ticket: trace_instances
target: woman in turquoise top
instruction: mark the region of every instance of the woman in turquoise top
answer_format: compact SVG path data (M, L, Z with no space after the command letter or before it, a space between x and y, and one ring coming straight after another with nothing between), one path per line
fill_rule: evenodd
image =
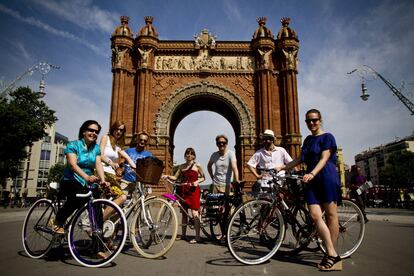
M68 198L65 203L59 210L56 216L54 231L59 234L64 234L64 225L68 217L76 210L85 204L87 199L76 197L76 194L88 193L87 183L94 183L93 190L94 197L99 197L100 192L96 183L107 186L109 184L105 180L104 173L101 161L101 154L99 146L96 142L99 133L101 129L99 123L93 120L89 120L84 122L80 128L78 136L79 140L69 142L65 150L67 165L64 170L64 177L61 183L61 193ZM99 177L92 174L95 168Z

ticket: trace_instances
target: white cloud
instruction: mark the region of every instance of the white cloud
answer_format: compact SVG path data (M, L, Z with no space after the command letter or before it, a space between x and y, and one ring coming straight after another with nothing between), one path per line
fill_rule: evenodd
M402 136L409 135L413 129L412 118L407 110L395 97L391 97L391 91L379 80L367 83L371 99L365 103L360 100L360 80L356 74L350 75L345 74L360 65L369 64L378 71L394 75L412 73L412 65L413 59L411 46L414 41L414 34L412 30L406 33L404 24L413 24L412 14L413 6L396 8L387 1L363 17L355 17L352 22L346 22L328 17L326 19L326 30L318 34L321 40L311 46L319 48L315 56L300 57L303 61L299 77L299 99L302 122L307 109L314 107L320 109L325 120L324 126L327 131L331 132L336 136L338 145L343 148L346 162L350 164L354 163L354 155L368 148L391 141L396 136ZM391 29L388 24L389 20L384 20L385 17L392 18L404 18L403 22L397 21ZM306 136L308 132L305 124L301 123L302 136ZM410 14L409 20L406 14Z
M56 110L56 115L59 119L57 123L57 131L66 136L71 140L77 139L78 129L85 120L93 119L99 122L103 128L102 133L107 132L109 122L109 106L105 109L100 102L92 98L87 98L72 86L52 85L47 85L47 94L44 99L51 109Z
M105 52L98 47L93 44L88 42L69 32L60 30L51 26L47 24L42 21L32 17L24 17L18 12L14 10L8 8L0 3L0 11L9 15L20 21L36 27L48 32L48 33L75 41L83 45L91 50L97 54L105 57Z
M36 4L44 8L70 22L82 28L92 30L98 30L107 33L112 33L118 20L118 16L95 5L93 5L91 0L74 0L70 1L42 0L33 0Z

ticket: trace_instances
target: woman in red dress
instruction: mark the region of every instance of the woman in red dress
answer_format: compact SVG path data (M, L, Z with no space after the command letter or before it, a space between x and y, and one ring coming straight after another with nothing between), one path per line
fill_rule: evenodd
M186 233L186 227L188 222L188 209L191 209L192 216L194 220L194 225L196 234L195 239L188 241L192 244L199 243L201 242L200 233L200 224L199 213L198 211L200 207L200 189L199 184L205 180L204 174L201 165L195 162L196 155L193 148L186 148L184 156L186 161L183 165L182 163L174 176L164 176L173 181L179 179L182 185L181 187L180 196L184 199L181 203L184 208L187 212L182 212L182 233L181 237L176 238L186 240L187 240Z

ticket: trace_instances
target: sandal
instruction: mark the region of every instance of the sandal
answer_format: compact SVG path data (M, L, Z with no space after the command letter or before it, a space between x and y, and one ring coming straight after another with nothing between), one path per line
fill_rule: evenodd
M322 271L338 271L342 270L342 261L340 256L339 255L335 257L333 256L329 256L325 255L321 262L321 263L318 264L318 268Z
M55 234L57 234L61 235L65 234L65 232L64 228L59 226L60 225L54 225L52 229Z
M182 240L187 241L187 236L185 235L177 235L176 240L177 241Z
M201 239L201 238L198 239L196 238L193 239L188 242L191 244L203 244L204 243Z
M104 260L108 258L108 255L104 252L101 251L97 253L96 256L100 259Z

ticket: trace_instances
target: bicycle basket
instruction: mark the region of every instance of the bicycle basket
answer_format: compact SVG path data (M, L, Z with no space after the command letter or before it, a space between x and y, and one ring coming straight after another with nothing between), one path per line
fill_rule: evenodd
M158 185L159 183L160 178L164 168L163 163L162 161L155 157L150 156L152 157L145 157L147 158L137 160L136 167L137 180L141 182L149 184Z

